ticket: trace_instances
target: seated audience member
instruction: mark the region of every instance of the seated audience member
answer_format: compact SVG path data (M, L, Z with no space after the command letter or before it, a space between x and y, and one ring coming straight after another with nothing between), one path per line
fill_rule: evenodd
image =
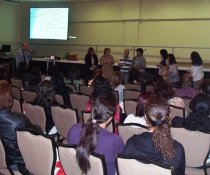
M93 79L92 79L88 82L88 86L93 86L95 81L96 77L101 76L102 76L102 68L100 66L98 67L94 70L94 75Z
M8 80L6 81L11 82L11 76L10 71L10 67L8 63L2 63L0 67L2 67L4 70L4 79L1 80Z
M192 112L190 112L188 116L185 120L181 117L175 117L172 121L172 125L175 126L181 126L189 130L196 131L204 132L206 133L210 133L210 97L204 94L199 94L193 98L190 103L189 106Z
M208 95L210 98L210 79L204 79L201 84L200 87L202 93Z
M167 99L169 104L172 105L179 107L180 107L184 108L185 106L184 102L183 101L180 97L175 97L175 93L170 84L159 75L153 79L156 81L154 81L154 85L155 89L157 95L163 97Z
M123 91L125 88L125 86L121 84L121 75L119 71L114 71L111 78L111 85L114 90L118 92L119 102L119 104L122 104L123 100Z
M182 81L182 88L176 90L175 95L175 96L179 97L194 98L198 93L199 95L199 91L194 89L193 87L192 89L192 77L188 74L184 74L181 79Z
M0 80L0 136L4 143L4 146L6 154L7 163L10 167L13 170L17 170L21 172L22 174L27 175L29 174L26 169L24 162L18 147L16 136L16 130L17 128L24 129L30 129L38 131L42 131L39 128L31 124L31 122L24 115L14 112L11 111L11 107L13 102L13 97L11 85L6 81L2 80L1 82Z
M57 71L56 71L52 74L51 78L51 82L55 89L56 94L62 95L64 101L64 105L69 106L70 106L70 102L69 95L70 92L74 92L73 91L70 87L68 87L65 85L64 78L61 72Z
M122 153L124 146L123 139L118 136L106 130L106 126L110 123L115 112L117 102L107 96L105 97L99 97L95 99L91 111L91 118L87 123L83 124L79 123L74 125L70 130L68 134L68 144L77 144L77 149L76 158L79 166L82 172L82 174L86 174L90 168L89 156L93 151L99 154L103 154L105 157L106 166L107 170L107 175L116 175L115 166L115 154Z
M151 97L145 106L145 112L146 120L148 124L149 128L148 132L145 132L141 134L132 136L127 142L124 149L123 154L137 156L139 155L165 165L174 166L174 171L173 175L185 175L185 155L183 146L178 142L172 138L168 124L168 121L170 113L170 107L165 99L157 96L158 97Z
M50 81L46 80L44 80L40 83L39 88L39 90L37 96L37 97L33 103L33 104L42 106L44 109L46 117L46 131L48 134L55 125L52 118L51 107L51 106L56 105L58 104L54 101L55 93L54 87L51 85Z
M0 80L6 80L7 82L7 77L5 75L5 69L4 68L0 66Z
M175 56L173 54L169 54L168 56L169 62L169 81L171 85L171 86L176 88L179 87L179 76L178 67Z
M147 126L146 121L144 117L145 113L144 110L145 104L149 99L151 96L151 94L147 92L142 92L139 97L138 100L136 108L136 114L129 114L124 121L124 123L135 123L140 124L146 126Z
M20 63L16 71L15 78L22 80L23 84L24 86L25 84L25 79L27 72L27 66L25 62L20 62Z
M71 67L71 68L69 72L69 74L67 78L65 83L70 83L75 85L76 91L77 92L79 92L79 89L80 85L84 85L84 81L85 80L81 79L80 71L79 67L75 66Z
M31 70L31 73L28 74L25 80L29 81L28 82L28 85L24 87L26 88L24 89L31 91L35 91L37 92L39 88L39 84L41 81L41 72L40 67L35 67L37 66L33 67Z
M97 76L99 77L96 77L95 82L93 88L93 92L91 96L89 101L88 102L86 107L86 111L89 112L91 111L91 106L95 103L95 99L101 97L105 98L106 97L110 98L110 100L116 101L116 95L115 95L111 86L111 85L108 80L101 76ZM114 122L116 126L115 127L115 133L118 134L117 129L117 125L120 124L120 119L121 109L119 105L117 103L116 108L116 109L114 117Z

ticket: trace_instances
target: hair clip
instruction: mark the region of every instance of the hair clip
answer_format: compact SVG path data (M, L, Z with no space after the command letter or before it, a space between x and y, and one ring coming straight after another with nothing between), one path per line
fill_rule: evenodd
M94 123L94 125L97 121L98 120L92 119L92 123Z

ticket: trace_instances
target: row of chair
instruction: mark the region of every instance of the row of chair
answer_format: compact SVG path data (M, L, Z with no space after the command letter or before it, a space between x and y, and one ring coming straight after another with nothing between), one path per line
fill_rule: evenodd
M210 134L203 133L198 131L190 131L183 128L171 128L171 131L172 137L183 145L185 151L186 163L186 169L185 173L188 175L209 175L210 173L210 163L206 162L210 153ZM147 131L146 127L138 124L128 123L130 124L123 124L118 126L118 131L124 142L125 143L126 143L128 139L132 136L136 134L140 134ZM136 126L138 127L133 127Z
M55 165L56 161L60 160L61 164L66 175L81 175L81 171L79 167L75 158L76 154L76 146L72 145L61 145L55 144L54 140L50 137L46 135L27 130L17 130L17 140L20 151L25 163L26 167L32 174L37 175L53 175L55 170ZM138 158L127 157L122 155L117 155L116 157L117 167L116 165L119 175L125 175L130 174L131 170L133 175L141 174L144 173L144 175L149 175L155 172L156 175L172 175L172 168L164 166L150 160L143 158L138 157ZM91 167L87 175L107 175L106 169L105 160L104 156L94 153L90 155L90 163ZM3 146L0 140L0 160L2 160L0 163L0 173L7 175L8 174L12 173L11 169L7 167L5 158L5 154ZM15 172L13 173L18 175L21 173ZM147 162L147 164L138 161ZM58 150L58 154L56 153Z

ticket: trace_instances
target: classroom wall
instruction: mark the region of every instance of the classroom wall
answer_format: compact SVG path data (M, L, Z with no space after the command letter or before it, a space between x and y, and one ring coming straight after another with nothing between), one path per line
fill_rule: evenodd
M28 40L28 12L30 6L52 7L63 6L68 6L70 9L70 23L69 34L77 37L77 39L71 39L66 42L50 42L46 41L40 42L31 42L31 46L36 52L37 56L44 56L55 55L63 57L68 51L72 54L77 54L80 59L84 58L86 51L89 46L93 46L97 51L98 55L101 56L105 46L110 46L115 59L118 60L121 56L124 48L131 48L131 56L134 56L136 47L142 47L146 50L145 54L149 62L159 62L159 50L166 47L169 52L173 52L179 61L189 61L190 53L194 50L198 51L205 61L210 61L210 44L209 40L210 36L210 0L186 0L188 1L178 0L174 1L170 0L129 0L106 0L102 1L84 2L62 3L55 2L51 3L22 3L17 9L14 7L6 7L11 10L13 15L12 20L16 22L15 14L23 14L17 19L16 26L17 30L20 36L14 36L14 31L10 31L10 35L4 37L5 41L18 42L24 40ZM4 41L0 37L0 42ZM2 13L0 8L0 14Z

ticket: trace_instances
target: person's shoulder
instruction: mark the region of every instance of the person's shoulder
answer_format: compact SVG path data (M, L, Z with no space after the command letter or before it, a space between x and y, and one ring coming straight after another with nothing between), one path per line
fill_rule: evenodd
M12 120L16 122L17 125L24 125L27 119L25 115L19 113L13 112L12 112L8 114Z
M173 146L174 144L174 149L177 151L175 152L179 151L177 152L183 153L184 152L184 148L182 144L179 142L175 140L172 141L174 141Z
M81 123L77 123L73 125L70 129L70 131L73 130L80 130L82 128L82 124Z

